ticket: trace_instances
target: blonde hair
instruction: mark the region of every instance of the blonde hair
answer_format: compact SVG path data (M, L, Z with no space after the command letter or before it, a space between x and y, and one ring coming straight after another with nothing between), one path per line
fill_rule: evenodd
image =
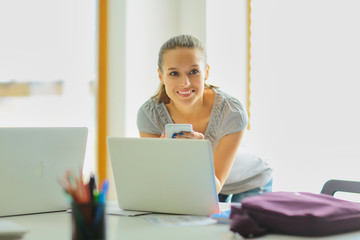
M203 56L204 62L204 67L208 66L207 65L207 58L205 48L203 44L196 38L194 36L188 35L180 35L173 37L166 41L162 46L159 51L158 56L158 67L161 73L163 73L163 69L162 68L164 61L164 55L166 51L178 48L194 48L200 50ZM161 83L160 84L156 94L152 97L157 99L158 103L163 102L166 104L170 102L170 99L167 94L165 89L165 85ZM205 83L206 88L207 87L215 87L211 85L206 83Z

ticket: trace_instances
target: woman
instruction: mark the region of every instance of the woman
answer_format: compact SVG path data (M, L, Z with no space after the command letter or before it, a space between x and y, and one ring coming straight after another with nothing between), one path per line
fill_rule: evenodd
M206 60L206 52L200 41L191 35L181 35L172 38L165 42L159 51L158 66L158 73L160 81L160 86L157 94L144 103L138 111L137 125L141 137L165 137L165 125L169 123L186 124L192 124L194 132L183 132L176 134L173 138L202 139L209 139L212 145L215 175L216 186L220 201L225 201L229 196L233 195L232 201L241 201L242 196L249 196L245 192L250 190L252 195L261 193L261 189L257 190L268 183L266 191L271 191L271 170L265 162L258 158L255 159L256 169L249 169L238 167L236 172L231 171L233 165L238 166L242 160L239 154L239 146L248 122L247 114L242 105L237 99L230 96L213 86L206 83L209 75L209 67ZM252 167L247 163L243 166ZM226 183L229 176L230 182Z

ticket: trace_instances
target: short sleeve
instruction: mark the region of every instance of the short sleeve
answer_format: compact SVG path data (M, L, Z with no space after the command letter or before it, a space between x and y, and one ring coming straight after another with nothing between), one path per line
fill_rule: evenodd
M222 111L222 122L220 131L221 131L220 135L222 137L226 135L244 130L247 126L248 122L248 118L247 113L244 108L240 101L235 98L232 97L224 99L224 105Z
M163 128L164 128L160 118L153 101L150 100L146 102L139 108L137 116L137 124L138 130L145 133L156 134L161 135L164 130Z

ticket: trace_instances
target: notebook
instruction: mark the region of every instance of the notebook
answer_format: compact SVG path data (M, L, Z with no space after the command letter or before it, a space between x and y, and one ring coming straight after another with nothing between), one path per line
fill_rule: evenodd
M217 194L215 182L211 146L210 141L205 140L143 138L132 138L108 137L107 140L111 163L113 172L118 203L120 208L125 210L144 211L177 214L199 215L208 216L219 211Z
M0 189L1 193L0 204L0 217L6 216L66 210L69 206L63 190L58 182L57 178L63 178L66 170L72 170L78 173L82 168L85 155L88 129L83 127L66 127L62 128L0 128Z

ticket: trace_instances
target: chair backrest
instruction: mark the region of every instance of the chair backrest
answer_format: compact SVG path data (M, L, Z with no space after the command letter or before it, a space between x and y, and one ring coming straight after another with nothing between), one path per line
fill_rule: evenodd
M328 181L323 185L321 192L321 193L334 196L334 195L337 191L355 193L360 193L360 182L358 181L338 180L333 179Z

